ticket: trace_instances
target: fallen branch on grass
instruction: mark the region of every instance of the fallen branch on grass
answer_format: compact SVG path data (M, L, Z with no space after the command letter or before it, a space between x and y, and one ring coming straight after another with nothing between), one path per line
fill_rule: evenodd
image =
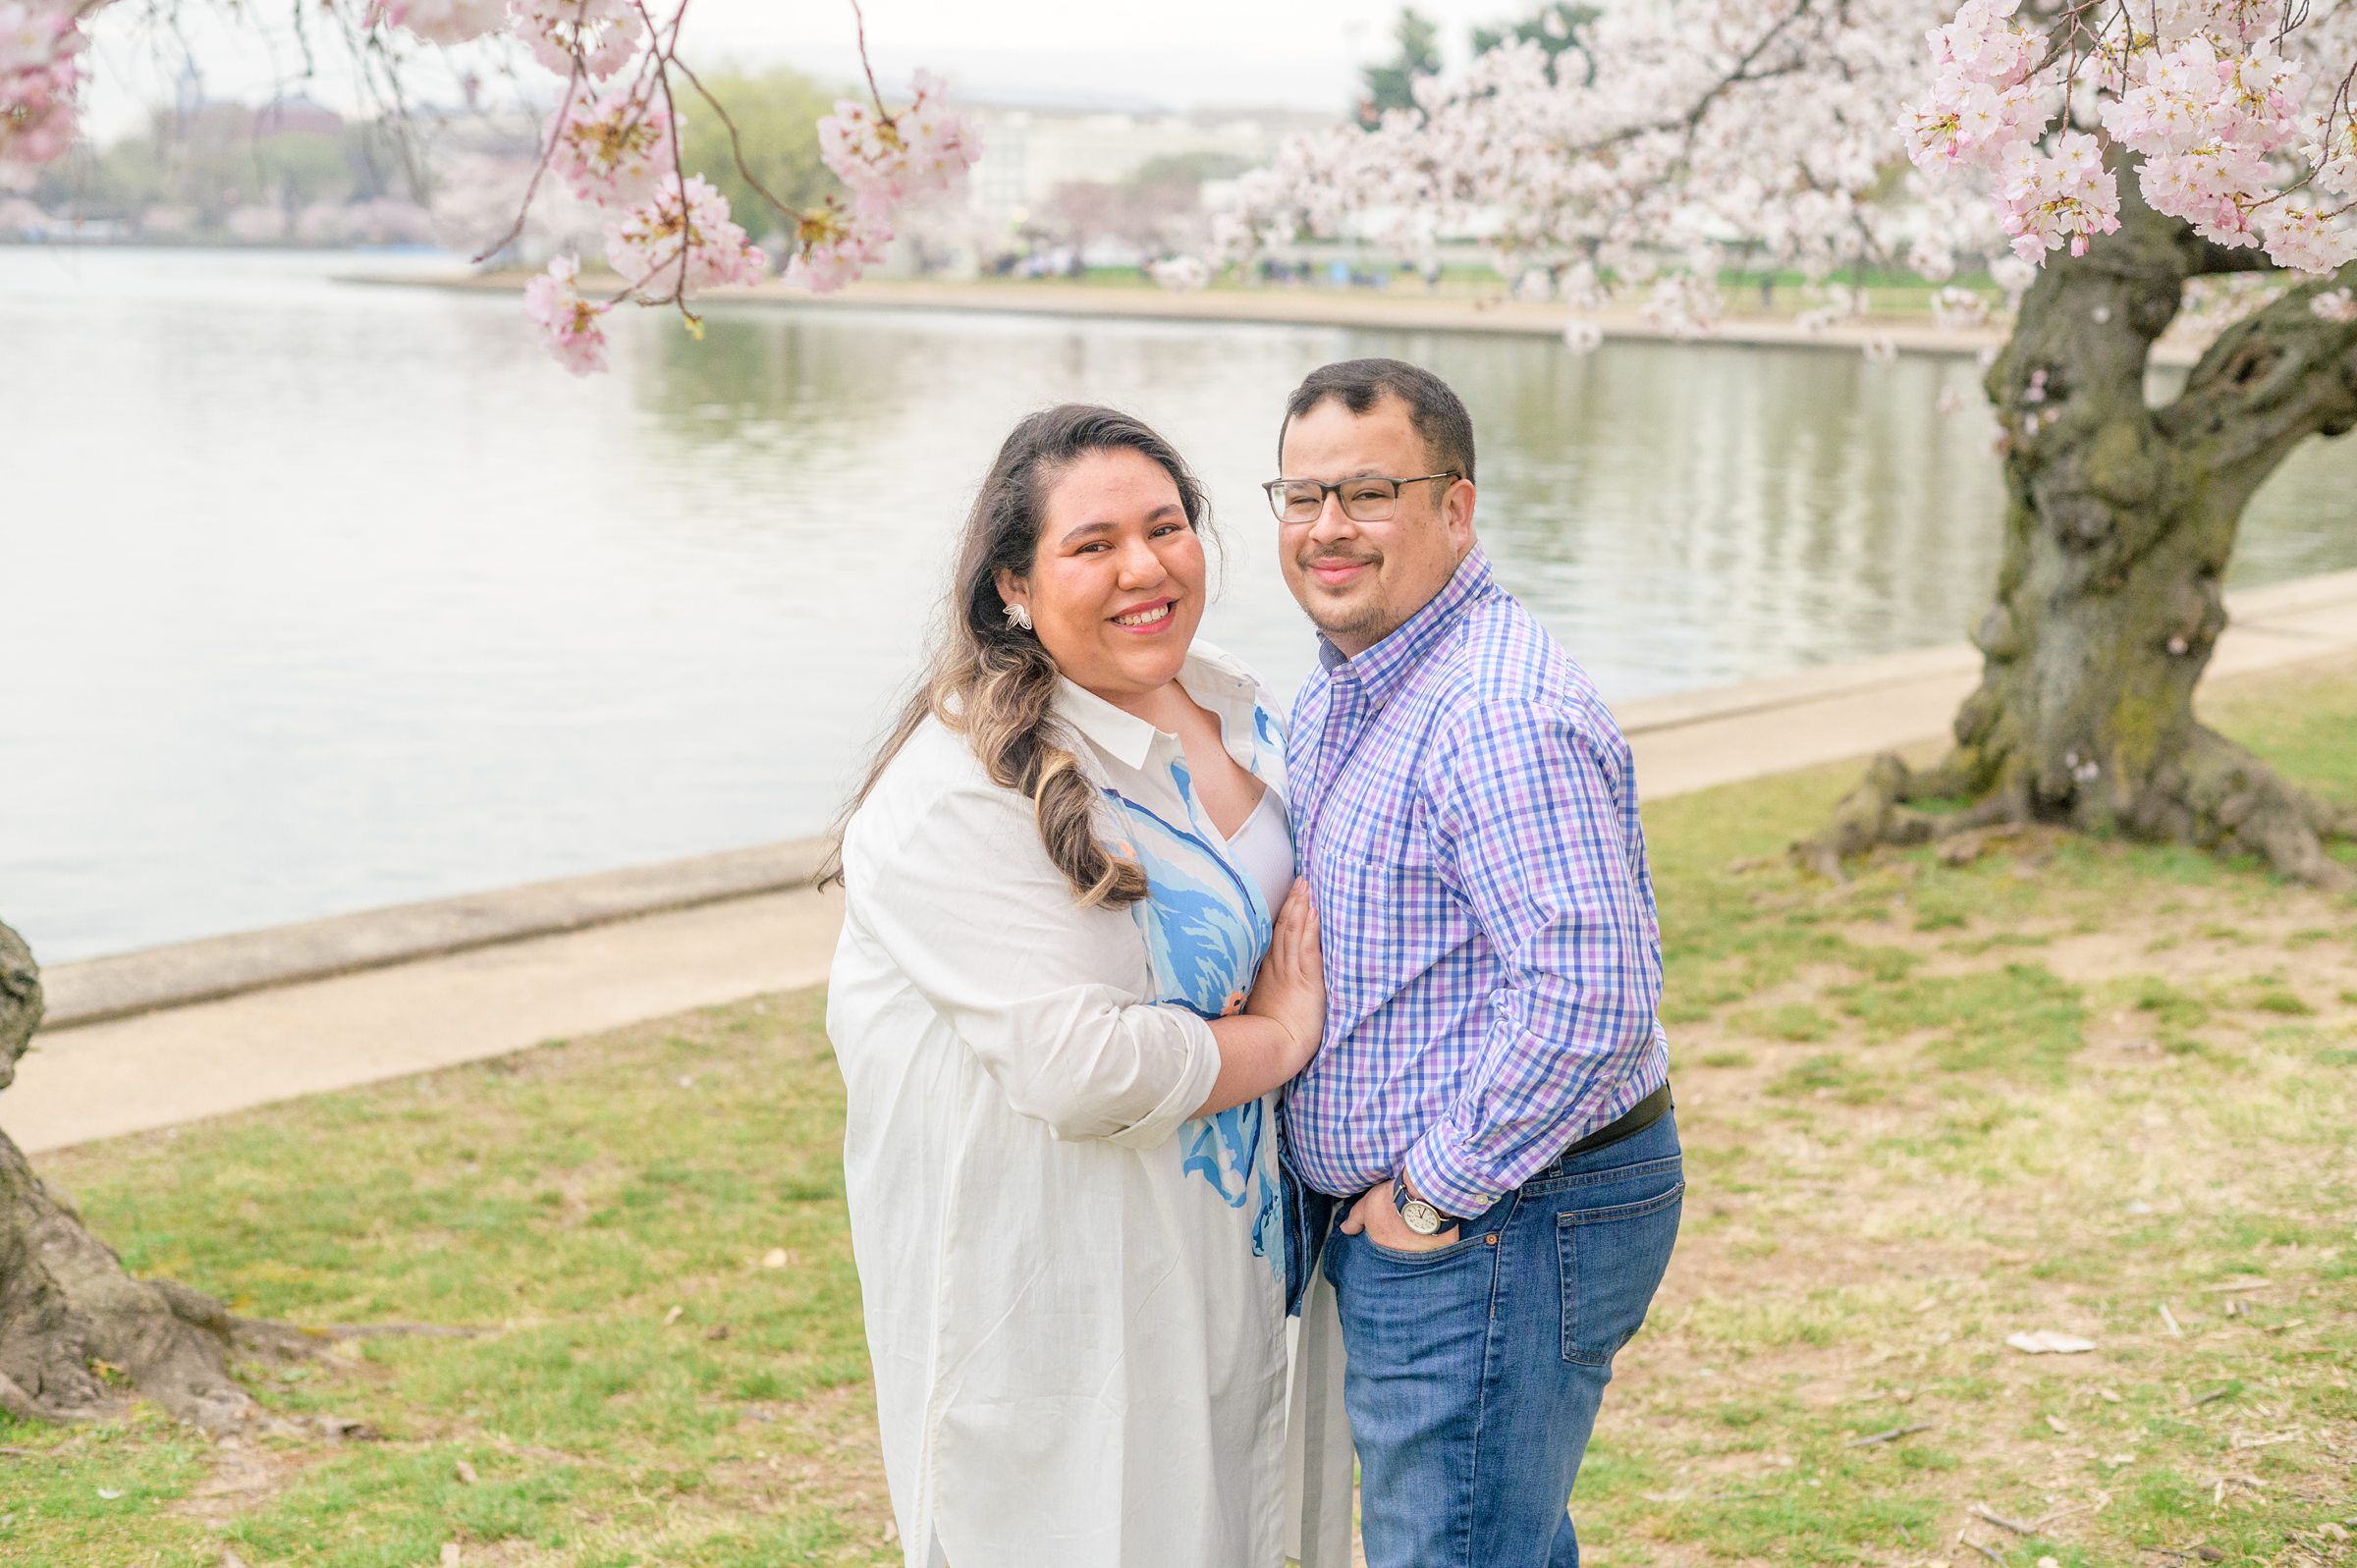
M1976 1503L1970 1511L1977 1517L2018 1535L2028 1537L2036 1534L2035 1527L1998 1514L1985 1504Z
M1934 1430L1935 1425L1927 1422L1899 1427L1850 1440L1844 1446L1848 1448L1857 1448L1894 1441L1919 1433Z

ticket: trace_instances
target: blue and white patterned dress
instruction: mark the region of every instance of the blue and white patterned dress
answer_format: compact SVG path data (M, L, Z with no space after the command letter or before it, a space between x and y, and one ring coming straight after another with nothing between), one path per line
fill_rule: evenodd
M1148 946L1161 1003L1184 1006L1206 1020L1241 1012L1272 937L1274 912L1261 886L1226 852L1224 838L1202 809L1183 754L1148 760L1170 786L1162 809L1132 797L1114 783L1102 786L1125 835L1123 848L1146 870L1151 896L1131 909ZM1249 1213L1252 1250L1284 1279L1284 1245L1274 1095L1185 1122L1176 1138L1185 1171L1206 1181L1231 1207ZM1282 788L1284 740L1274 716L1256 701L1251 718L1249 770L1271 789ZM1175 796L1184 815L1174 821L1167 802Z

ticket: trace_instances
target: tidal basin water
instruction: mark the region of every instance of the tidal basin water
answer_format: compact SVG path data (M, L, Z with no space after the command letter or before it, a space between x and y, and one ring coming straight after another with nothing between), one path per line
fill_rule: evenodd
M949 540L995 447L1019 412L1065 399L1115 403L1160 425L1197 464L1211 491L1226 566L1206 631L1288 692L1311 664L1312 640L1277 576L1264 501L1282 395L1317 363L1373 352L1422 361L1460 389L1479 429L1479 527L1500 572L1617 701L1956 639L1986 602L1997 563L1998 475L1971 361L1715 346L1614 346L1582 358L1550 342L1401 333L714 305L701 346L653 312L620 322L611 376L576 382L528 343L512 298L335 283L337 271L448 269L447 259L0 248L0 912L51 962L328 913L820 832L913 666L946 573ZM2357 565L2357 448L2312 445L2256 503L2235 571L2244 584ZM1969 411L1936 411L1952 386Z

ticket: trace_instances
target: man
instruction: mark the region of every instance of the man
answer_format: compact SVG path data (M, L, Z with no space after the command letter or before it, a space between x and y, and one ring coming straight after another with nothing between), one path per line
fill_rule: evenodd
M1272 498L1288 585L1321 632L1321 665L1296 699L1288 761L1299 857L1321 913L1330 1004L1324 1050L1289 1089L1283 1118L1290 1166L1344 1215L1322 1253L1347 1356L1343 1394L1361 1464L1363 1541L1370 1568L1571 1568L1579 1554L1566 1504L1617 1351L1640 1326L1673 1247L1684 1187L1660 1023L1661 947L1628 748L1588 678L1494 577L1475 537L1474 434L1461 401L1430 372L1397 360L1364 358L1314 371L1288 400Z

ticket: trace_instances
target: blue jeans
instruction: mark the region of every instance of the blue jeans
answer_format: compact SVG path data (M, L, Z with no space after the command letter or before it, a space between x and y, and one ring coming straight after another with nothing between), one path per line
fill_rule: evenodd
M1430 1252L1404 1253L1339 1231L1328 1237L1323 1264L1336 1290L1347 1359L1344 1399L1360 1463L1362 1538L1369 1568L1576 1568L1579 1547L1566 1505L1617 1351L1641 1326L1674 1245L1684 1189L1681 1153L1672 1113L1640 1132L1597 1151L1561 1160L1463 1227L1455 1243Z

